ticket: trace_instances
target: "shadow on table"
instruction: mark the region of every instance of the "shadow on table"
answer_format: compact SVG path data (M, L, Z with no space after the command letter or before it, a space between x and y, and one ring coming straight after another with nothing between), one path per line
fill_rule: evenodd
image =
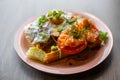
M32 79L31 80L35 79L33 80L39 80L37 79L44 80L80 80L78 79L83 80L92 80L96 79L101 76L106 72L104 71L107 71L109 67L110 66L112 61L112 55L113 57L112 52L111 50L111 54L107 57L108 58L104 60L106 61L104 61L99 65L92 69L82 73L79 73L71 75L57 75L45 73L32 68L32 67L29 66L25 63L19 58L18 62L19 60L21 70L22 70L26 73L24 74L28 76Z

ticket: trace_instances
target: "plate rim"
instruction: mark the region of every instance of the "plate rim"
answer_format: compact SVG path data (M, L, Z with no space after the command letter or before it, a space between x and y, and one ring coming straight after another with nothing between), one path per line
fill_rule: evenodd
M20 45L20 42L19 44L17 40L18 36L18 35L20 35L23 33L21 33L19 34L20 31L21 31L21 30L26 24L27 23L31 20L35 18L37 18L37 16L27 20L28 21L24 21L26 22L22 24L24 25L21 25L19 29L17 31L14 38L14 47L17 53L21 60L22 58L23 62L24 62L33 68L38 70L44 72L52 74L64 75L68 75L72 74L81 73L89 70L97 66L101 63L107 58L111 51L113 46L113 36L111 31L105 23L101 20L95 16L89 13L85 12L79 12L69 11L71 12L79 14L83 14L92 18L94 18L94 20L95 20L101 24L105 26L103 27L107 29L106 30L110 33L109 35L111 39L111 44L106 56L101 60L99 61L94 65L93 65L85 70L81 71L73 72L69 73L55 72L48 71L40 69L37 67L37 68L31 64L29 63L24 59L23 58L21 55L26 56L22 54L21 53L21 49L18 47L16 47ZM19 36L19 38L21 37Z

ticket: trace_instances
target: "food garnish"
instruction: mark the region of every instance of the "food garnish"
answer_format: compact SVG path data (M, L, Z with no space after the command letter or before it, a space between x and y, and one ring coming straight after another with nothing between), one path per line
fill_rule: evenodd
M24 31L26 39L31 43L32 47L29 47L29 48L26 54L28 58L38 60L44 63L49 63L63 58L71 55L78 54L84 50L88 47L92 49L98 46L100 46L107 41L107 32L104 32L98 29L97 28L97 27L90 19L85 17L81 17L81 15L75 15L74 13L66 12L59 10L52 10L50 11L44 15L41 16L37 19L31 23L26 26L25 27Z

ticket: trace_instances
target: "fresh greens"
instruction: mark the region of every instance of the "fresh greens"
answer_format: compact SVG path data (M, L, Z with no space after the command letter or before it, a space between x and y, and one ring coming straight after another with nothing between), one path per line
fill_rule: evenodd
M73 24L72 23L71 30L69 31L73 37L77 39L81 37L82 37L82 36L76 28L77 27Z
M44 39L48 36L46 34L42 34L42 38Z
M53 10L49 12L48 11L47 18L48 20L53 23L58 25L59 24L63 22L64 20L64 16L62 16L63 12L60 10Z
M59 10L58 13L59 14L63 14L63 11Z
M53 10L53 15L56 15L57 14L56 10Z
M59 57L60 59L62 57L62 53L58 46L51 46L51 51L55 51L58 50L59 52Z
M40 24L37 25L39 26L37 27L42 28L42 25Z
M58 46L51 46L51 51L55 51L58 50Z
M106 42L107 38L107 34L109 34L107 32L99 31L100 39L105 42Z
M77 39L81 37L82 35L78 33L72 33L72 36Z
M59 26L61 27L58 27L57 31L60 32L63 30L63 26Z
M85 33L87 33L88 30L84 28L83 31Z
M61 16L63 12L59 10L57 14L56 13L56 17L58 20Z
M76 20L76 18L72 19L66 19L66 22L70 24L74 23Z
M51 10L49 13L48 11L48 16L52 16L53 12Z
M45 23L47 20L45 15L44 15L40 17L38 21L41 23Z
M38 27L41 28L42 28L42 23L45 23L47 20L46 16L44 15L42 16L38 19Z
M39 35L44 39L48 38L47 37L47 34L43 33Z
M55 17L58 19L60 18L63 13L61 10L55 11L57 10L53 10L53 11L48 12L48 15L50 18Z

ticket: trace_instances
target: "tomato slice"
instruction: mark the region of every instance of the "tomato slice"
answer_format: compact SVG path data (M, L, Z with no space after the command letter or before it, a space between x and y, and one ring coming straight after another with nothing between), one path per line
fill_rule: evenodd
M76 47L70 47L68 46L61 48L60 44L59 46L60 43L58 41L58 47L60 48L61 52L63 52L65 54L70 54L70 55L79 53L85 49L87 45L87 44L86 40L85 43Z

